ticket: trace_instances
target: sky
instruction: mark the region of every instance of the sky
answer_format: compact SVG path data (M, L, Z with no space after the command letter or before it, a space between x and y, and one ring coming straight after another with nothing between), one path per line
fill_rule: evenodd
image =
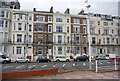
M58 11L62 13L64 13L64 11L68 8L70 9L70 13L73 14L78 14L82 9L86 11L84 12L87 12L86 5L88 5L84 2L87 0L17 0L19 1L21 5L21 9L24 10L33 10L33 8L35 8L39 11L49 11L50 7L53 6L54 12L58 12ZM91 5L90 10L91 13L96 13L111 15L118 16L118 3L120 0L89 0L89 4Z

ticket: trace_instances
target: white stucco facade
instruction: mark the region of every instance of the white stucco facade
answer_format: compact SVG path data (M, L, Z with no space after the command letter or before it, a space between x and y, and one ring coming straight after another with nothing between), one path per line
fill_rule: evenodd
M71 49L71 43L70 45L71 37L71 19L70 15L66 14L68 15L64 14L57 13L53 14L53 44L54 42L53 47L53 52L54 58L57 56L62 56L69 57L70 56L70 52L67 52L68 48L67 50L68 47L70 51ZM61 21L57 21L57 17L58 19Z
M120 48L119 43L120 45L118 30L120 30L120 28L118 25L117 27L118 19L113 19L115 18L111 19L107 20L108 19L102 19L102 17L91 16L90 18L90 22L92 22L91 26L90 24L91 33L91 37L90 35L91 41L91 52L92 56L101 55L105 55L110 53L114 54L119 55L119 51L118 49ZM95 41L95 42L93 41L94 39Z
M11 50L11 57L12 59L16 59L18 57L23 57L28 58L28 56L30 56L32 61L33 57L33 45L32 47L33 41L33 14L32 12L20 11L15 10L12 14L13 14L12 19L12 24L11 31L12 29L11 34L11 43L12 41Z

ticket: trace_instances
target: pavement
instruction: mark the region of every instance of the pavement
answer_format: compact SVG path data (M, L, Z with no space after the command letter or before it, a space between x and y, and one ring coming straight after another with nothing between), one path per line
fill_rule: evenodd
M60 73L52 75L38 76L29 77L19 78L16 79L114 79L118 80L120 75L120 71L108 71L100 72L96 73L95 71L74 71L74 72Z

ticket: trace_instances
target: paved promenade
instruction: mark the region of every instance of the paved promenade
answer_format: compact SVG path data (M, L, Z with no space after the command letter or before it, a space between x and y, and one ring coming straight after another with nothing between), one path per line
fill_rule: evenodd
M75 71L75 72L61 73L54 75L39 76L32 77L18 78L21 79L119 79L120 74L120 70L118 73L118 71L104 72L95 73L94 71Z

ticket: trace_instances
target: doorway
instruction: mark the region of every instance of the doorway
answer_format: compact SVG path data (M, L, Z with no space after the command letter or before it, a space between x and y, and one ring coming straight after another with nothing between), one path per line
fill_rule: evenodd
M102 54L103 53L101 48L100 50L100 54Z

